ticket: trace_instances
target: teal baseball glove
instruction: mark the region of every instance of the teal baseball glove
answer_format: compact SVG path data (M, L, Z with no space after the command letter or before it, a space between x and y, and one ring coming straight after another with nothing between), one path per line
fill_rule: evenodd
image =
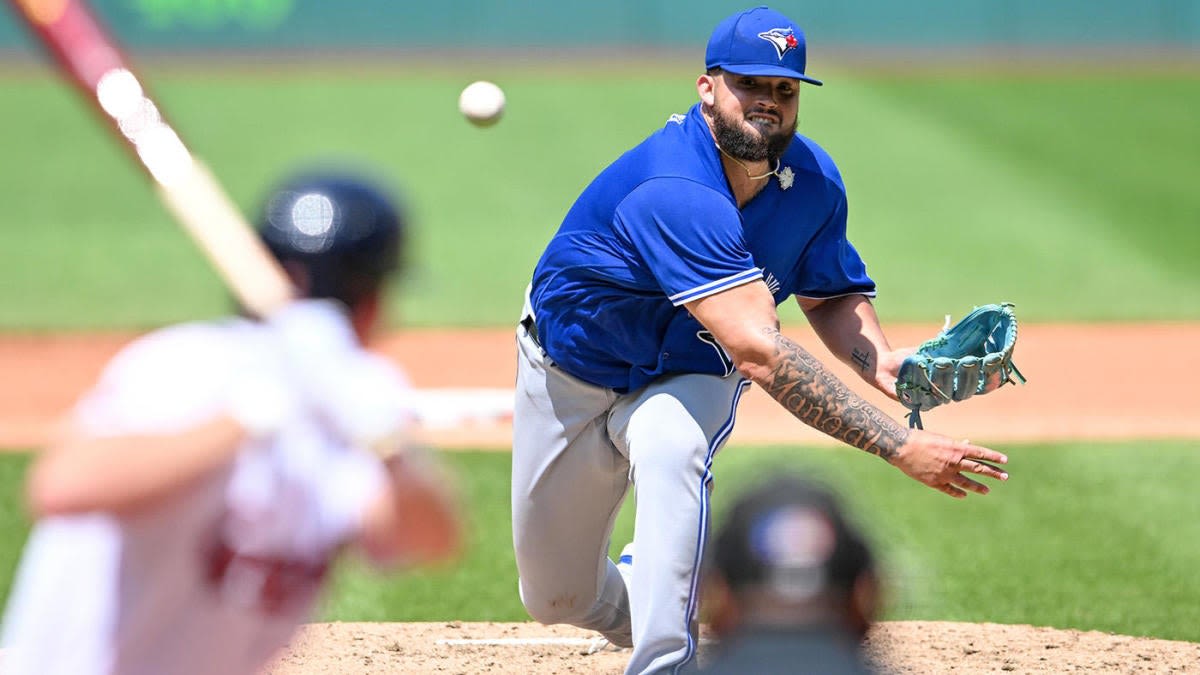
M941 405L989 393L1014 380L1024 383L1025 379L1011 360L1017 337L1017 322L1011 302L979 306L952 327L945 328L934 338L925 342L901 363L896 383L896 393L901 403L910 410L908 417L910 427L923 428L919 413Z

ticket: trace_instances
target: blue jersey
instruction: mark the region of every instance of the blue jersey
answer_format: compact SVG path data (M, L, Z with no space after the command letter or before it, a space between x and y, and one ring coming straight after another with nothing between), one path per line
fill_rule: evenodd
M762 278L779 304L792 295L822 299L854 293L874 295L874 286L859 255L846 238L846 201L843 183L832 159L814 142L798 133L782 158L779 173L740 210L726 178L716 146L697 103L686 115L673 115L666 126L617 159L586 188L570 210L534 269L531 298L539 340L550 358L565 371L582 380L622 392L637 390L663 374L686 372L724 375L733 372L728 356L683 304Z

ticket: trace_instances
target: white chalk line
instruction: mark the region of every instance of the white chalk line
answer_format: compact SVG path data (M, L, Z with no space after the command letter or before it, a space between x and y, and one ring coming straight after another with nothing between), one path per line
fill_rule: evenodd
M476 645L487 646L528 646L545 645L568 646L592 646L598 638L548 637L537 637L535 638L491 638L469 639L437 639L434 644L454 646ZM699 645L705 646L714 642L709 638L700 638Z
M545 637L538 638L493 638L471 639L437 639L435 644L461 646L461 645L512 646L556 645L565 646L590 646L596 638Z

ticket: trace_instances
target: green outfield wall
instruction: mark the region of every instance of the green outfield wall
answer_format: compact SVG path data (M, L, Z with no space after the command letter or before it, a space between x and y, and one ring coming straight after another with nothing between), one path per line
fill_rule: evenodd
M604 2L559 0L161 0L96 0L92 3L129 47L174 52L221 50L372 49L436 49L468 57L487 49L589 47L615 45L654 48L691 48L700 45L719 19L752 3L723 0L608 0ZM839 47L1149 47L1200 48L1200 0L812 0L775 2L771 5L800 21L813 43ZM0 12L0 51L24 53L29 43L6 6Z

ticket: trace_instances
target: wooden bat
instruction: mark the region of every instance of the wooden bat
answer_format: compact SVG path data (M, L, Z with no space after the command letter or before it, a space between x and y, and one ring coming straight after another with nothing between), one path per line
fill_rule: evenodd
M286 274L208 169L192 155L121 54L110 35L82 0L9 0L53 57L61 71L86 95L102 118L138 159L140 165L151 178L162 201L211 262L245 309L262 317L289 302L294 292Z

